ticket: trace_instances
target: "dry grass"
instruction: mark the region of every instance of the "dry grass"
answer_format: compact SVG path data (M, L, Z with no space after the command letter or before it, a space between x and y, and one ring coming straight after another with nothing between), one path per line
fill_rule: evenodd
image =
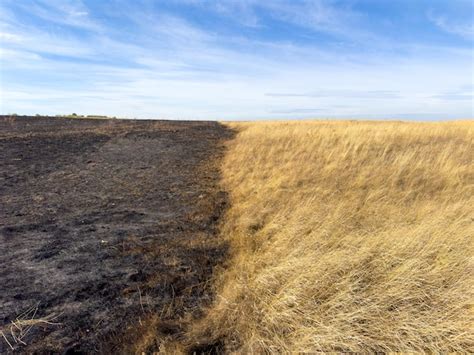
M15 347L20 344L27 345L25 340L32 329L38 327L57 326L61 324L53 321L60 315L51 314L45 317L36 318L36 314L38 309L38 305L30 308L16 317L16 319L10 324L0 328L0 334L11 350L15 350Z
M223 183L231 195L231 206L222 225L222 235L230 241L234 253L228 267L217 279L217 300L204 319L189 330L189 344L219 344L229 351L247 352L386 351L474 351L473 264L473 154L474 123L466 121L446 123L356 122L231 123L240 133L230 144L223 168Z

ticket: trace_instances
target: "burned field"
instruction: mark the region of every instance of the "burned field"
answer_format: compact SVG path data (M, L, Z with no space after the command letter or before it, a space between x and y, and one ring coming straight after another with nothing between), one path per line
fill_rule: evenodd
M232 132L217 123L205 122L134 121L116 120L84 120L60 118L2 117L0 121L0 278L0 354L14 349L24 352L87 352L150 351L157 350L162 337L178 337L183 330L181 319L199 317L201 307L212 299L209 282L214 268L225 258L227 247L217 238L217 223L226 206L226 195L219 186L219 162L223 154L225 140L232 136Z

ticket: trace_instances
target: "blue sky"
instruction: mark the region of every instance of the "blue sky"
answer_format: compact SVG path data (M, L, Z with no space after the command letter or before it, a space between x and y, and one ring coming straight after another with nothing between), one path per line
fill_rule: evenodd
M473 63L474 25L472 0L161 0L0 0L0 96L0 113L45 114L83 113L135 118L216 119L356 118L385 119L392 118L430 120L474 117L474 72Z

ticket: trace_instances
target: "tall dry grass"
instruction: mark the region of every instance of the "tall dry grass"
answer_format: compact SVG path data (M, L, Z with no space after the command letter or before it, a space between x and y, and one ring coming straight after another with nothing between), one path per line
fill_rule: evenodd
M243 123L230 125L240 132L230 144L223 168L223 184L230 193L231 205L222 227L222 235L230 241L233 255L226 270L217 280L217 300L204 319L193 327L189 335L189 344L205 343L223 346L228 351L247 352L386 351L474 351L473 212L473 151L474 122L433 123L369 122L346 122Z

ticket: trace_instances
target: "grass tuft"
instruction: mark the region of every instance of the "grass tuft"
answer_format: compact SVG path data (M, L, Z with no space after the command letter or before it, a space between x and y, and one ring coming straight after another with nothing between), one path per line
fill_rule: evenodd
M0 334L11 350L15 350L15 347L19 345L28 345L25 341L28 335L32 329L38 327L43 328L49 326L58 326L62 324L53 321L59 317L59 315L51 314L44 317L36 317L38 309L38 305L31 307L24 312L17 316L15 320L1 328L0 329Z

